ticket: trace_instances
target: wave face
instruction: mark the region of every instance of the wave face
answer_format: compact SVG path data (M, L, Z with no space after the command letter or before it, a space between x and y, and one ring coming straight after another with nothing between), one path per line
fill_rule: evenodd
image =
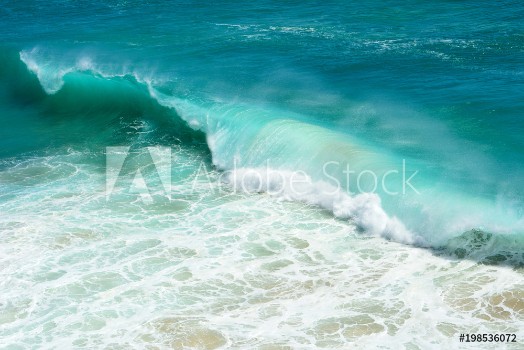
M524 228L524 68L523 5L512 2L464 4L407 2L391 10L381 2L284 5L271 1L198 5L190 2L91 2L82 4L53 0L28 7L11 0L2 5L0 68L0 261L6 276L0 287L8 302L0 303L0 337L16 347L87 348L112 347L117 337L122 347L200 348L342 348L355 341L370 349L385 344L416 348L446 347L456 333L517 333L523 329L522 311ZM108 194L109 146L129 154ZM171 160L159 168L151 147L171 148ZM163 178L170 175L169 197Z
M119 124L122 117L138 123L154 124L165 133L169 129L169 136L147 135L149 144L162 142L193 143L199 138L200 148L207 147L211 153L213 165L223 171L232 171L247 175L246 181L262 186L261 191L268 191L271 180L262 170L277 172L281 188L287 188L287 194L280 198L306 202L330 210L338 217L353 220L366 232L402 242L426 246L438 247L470 230L480 230L497 234L522 235L522 202L497 189L498 184L487 181L496 173L483 174L479 179L456 178L454 164L435 164L429 159L398 154L325 123L297 113L255 103L219 101L199 96L176 96L168 89L173 82L143 76L136 72L110 72L85 57L76 58L74 62L37 61L41 53L38 49L19 52L20 59L37 79L45 94L38 103L47 115L73 115L83 133L83 124L88 120L95 138L94 145L103 146L109 143L125 143L125 138L118 139L117 134L123 134ZM289 189L290 176L293 172L305 175L311 187L302 194L292 194ZM68 128L73 128L74 123L68 118ZM477 173L487 169L481 163Z

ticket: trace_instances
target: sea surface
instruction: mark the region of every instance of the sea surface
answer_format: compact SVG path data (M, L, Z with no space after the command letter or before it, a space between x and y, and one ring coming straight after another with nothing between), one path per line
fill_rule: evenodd
M3 0L0 9L0 346L9 349L220 349L364 349L523 348L524 339L524 3L517 1L255 1L23 1ZM517 334L517 343L459 343L459 333Z

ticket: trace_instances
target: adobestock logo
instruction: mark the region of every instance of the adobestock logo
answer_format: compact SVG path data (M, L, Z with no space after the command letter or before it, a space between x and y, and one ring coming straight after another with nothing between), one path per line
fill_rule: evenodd
M403 159L400 169L388 169L379 173L372 170L364 170L357 172L351 169L348 163L343 167L341 163L336 161L329 161L323 164L323 175L327 178L338 188L345 187L345 191L350 194L371 193L375 193L379 192L391 196L406 195L408 191L412 191L417 194L421 194L412 182L418 174L418 170L412 171L407 171L406 160ZM331 174L339 172L346 186L343 186L340 180ZM351 192L351 188L355 188L355 192Z
M320 170L320 180L313 180L304 170L293 171L277 170L268 159L263 167L253 168L238 167L235 160L232 168L223 172L209 171L209 165L201 161L190 177L182 180L192 186L182 186L191 193L203 190L212 193L246 193L263 192L273 196L283 196L290 199L301 198L312 193L331 196L341 193L352 195L367 193L378 193L382 195L395 196L411 194L420 194L413 182L419 171L407 171L406 159L395 169L383 169L380 173L370 170L353 171L348 164L343 165L335 161L324 162ZM172 159L176 152L170 147L158 146L135 148L128 146L106 147L106 200L111 200L122 195L141 200L144 204L151 204L158 201L172 201Z
M115 147L106 147L106 200L110 200L117 189L124 190L139 197L144 203L149 204L153 203L155 198L161 197L171 201L171 177L172 151L170 147L157 146L140 148L131 150L131 146L119 146Z

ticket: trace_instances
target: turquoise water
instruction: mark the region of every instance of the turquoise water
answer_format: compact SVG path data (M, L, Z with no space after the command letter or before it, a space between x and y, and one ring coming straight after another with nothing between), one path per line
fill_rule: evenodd
M524 169L524 6L518 2L367 2L280 3L267 0L250 4L143 1L135 2L6 1L0 9L0 189L1 293L0 340L13 348L104 347L296 348L343 347L349 343L414 348L457 346L457 332L516 332L523 329ZM129 147L131 159L108 194L110 147ZM146 147L170 147L172 156L160 168ZM133 176L138 168L149 190L147 199L137 192ZM299 192L289 184L295 173L300 175ZM163 178L170 175L168 197Z

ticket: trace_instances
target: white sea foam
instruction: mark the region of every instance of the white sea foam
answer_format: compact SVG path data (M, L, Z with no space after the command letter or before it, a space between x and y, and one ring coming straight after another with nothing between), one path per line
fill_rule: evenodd
M4 298L0 306L0 334L4 343L22 347L57 348L89 347L140 348L146 347L253 348L288 346L299 348L341 348L352 342L367 348L381 346L390 350L399 346L429 348L454 347L460 333L516 333L521 340L524 321L522 310L522 270L478 264L474 261L437 257L433 252L357 233L354 226L300 202L279 201L259 194L210 192L206 182L198 182L194 189L191 179L174 186L173 203L151 206L117 197L114 201L105 202L103 172L81 163L82 154L71 152L43 158L29 159L15 167L0 171L0 190L10 198L1 197L0 236L1 291ZM176 167L194 164L193 154L182 147ZM269 193L277 193L282 182L270 176ZM259 190L259 179L245 183L253 190ZM210 176L217 179L222 173L212 171Z
M151 74L143 73L138 73L134 68L124 65L116 67L100 65L90 56L86 54L73 55L60 58L49 54L48 52L37 47L30 50L22 50L19 54L20 59L27 67L32 72L36 75L42 87L46 93L52 95L59 91L64 86L64 77L70 73L79 72L88 72L94 75L109 79L113 78L131 76L138 82L147 85L160 82L161 79L153 78Z
M373 193L362 193L352 197L341 189L323 181L313 181L306 173L286 171L277 171L273 169L261 168L242 168L227 173L226 181L230 183L235 190L242 190L248 192L264 192L279 199L291 201L298 201L317 206L329 210L338 218L351 220L367 233L380 236L400 242L410 244L416 243L423 244L423 239L410 233L397 218L388 216L381 206L380 196Z
M33 55L39 51L36 48L30 51L20 51L20 59L25 63L29 70L33 72L38 78L43 89L49 94L53 94L60 90L64 84L63 77L68 73L74 71L74 67L61 68L57 68L53 65L45 65L39 64Z

